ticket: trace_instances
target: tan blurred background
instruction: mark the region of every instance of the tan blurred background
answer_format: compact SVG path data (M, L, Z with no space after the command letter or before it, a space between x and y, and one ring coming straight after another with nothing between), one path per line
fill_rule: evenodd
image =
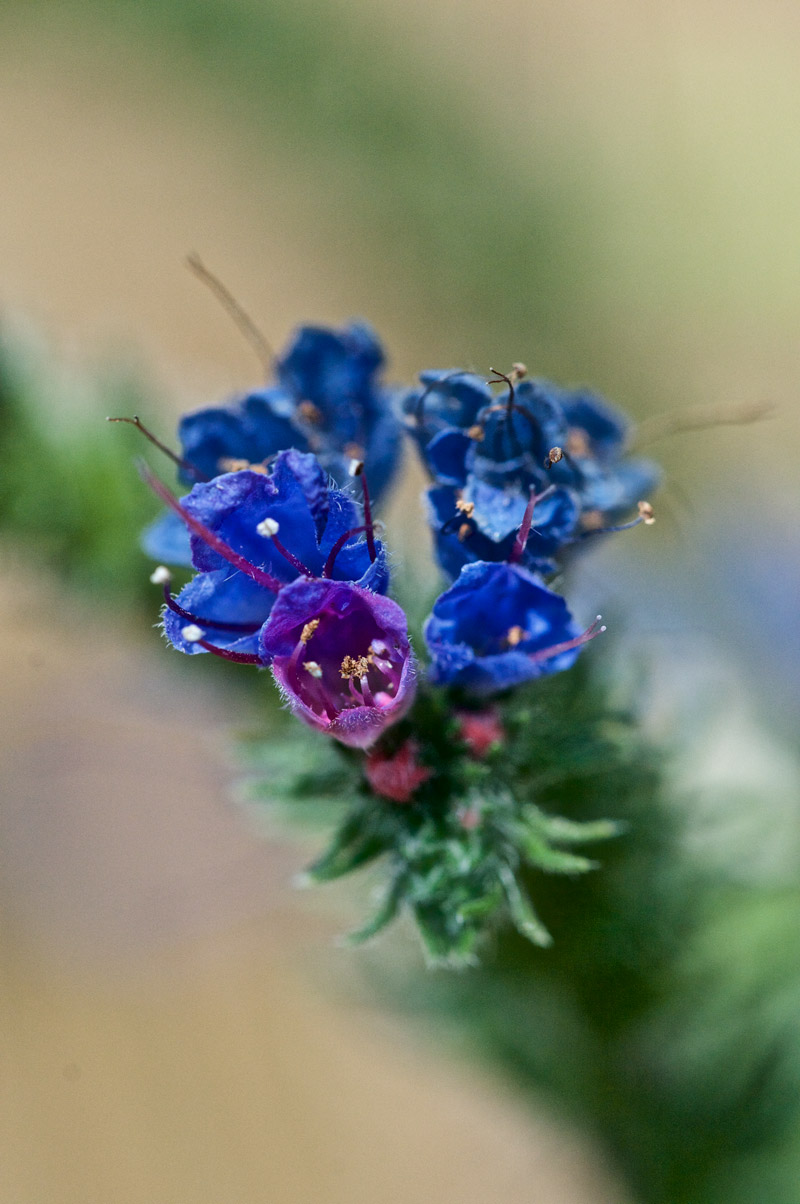
M329 159L266 98L260 118L172 56L169 43L76 6L3 4L0 46L0 303L15 323L30 323L51 350L58 374L89 373L116 357L146 376L169 430L177 413L254 383L258 369L245 345L180 263L194 249L224 278L278 346L297 322L368 317L387 341L395 379L409 380L417 368L518 358L564 379L587 378L642 416L665 405L776 398L782 414L771 429L664 451L679 480L702 478L697 505L763 466L758 487L797 505L800 153L799 8L779 3L496 2L339 2L300 6L300 20L329 22L354 58L450 114L510 225L526 200L506 180L534 181L545 225L531 236L525 293L504 261L504 233L435 194L436 161L420 184L442 224L427 242L385 207L393 186L369 168L382 149L370 130ZM341 988L359 964L352 953L327 951L349 905L339 897L298 903L289 885L304 850L261 839L230 801L225 732L248 712L243 698L176 672L153 634L63 591L46 571L9 547L1 591L3 797L0 812L2 928L0 1200L9 1204L293 1204L365 1201L596 1204L623 1198L596 1154L554 1120L538 1116ZM469 282L459 260L478 255L487 295ZM351 62L345 54L333 76L346 92ZM410 523L396 535L406 551L419 539ZM559 282L550 308L536 281ZM338 102L321 87L310 108ZM505 337L492 315L517 322ZM377 208L359 224L373 189Z

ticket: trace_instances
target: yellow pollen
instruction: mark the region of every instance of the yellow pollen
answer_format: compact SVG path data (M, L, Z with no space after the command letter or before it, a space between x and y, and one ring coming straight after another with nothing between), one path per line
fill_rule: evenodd
M646 501L639 501L637 504L640 518L641 517L645 525L651 525L656 521L652 505Z
M306 623L301 631L300 640L303 644L307 643L314 634L319 625L320 619L316 618Z
M459 541L464 542L469 537L472 532L472 529L468 523L464 523L459 528L457 533Z
M563 452L562 448L558 446L554 446L549 452L547 458L547 466L551 466L556 463L562 460L563 456Z
M299 403L297 407L297 411L301 418L307 422L314 425L320 425L323 420L323 415L320 409L312 402L308 400L304 400Z
M518 625L513 625L508 631L506 637L506 641L509 647L516 647L526 637L526 632Z
M251 462L245 459L226 457L222 457L218 462L218 466L221 472L235 472L247 470L264 475L268 472L266 465L260 462Z
M456 509L468 518L473 516L475 506L473 502L459 498L456 502Z
M359 678L363 677L367 674L369 667L369 661L367 656L353 657L347 654L341 663L340 672L341 677L345 679Z
M591 446L587 435L581 428L572 428L569 432L567 442L567 449L570 455L578 457L586 457L592 455Z
M364 448L356 442L348 442L343 449L344 455L349 459L363 461L365 455Z
M600 510L595 509L587 511L581 515L580 522L581 527L585 530L600 530L604 525L604 516Z
M478 424L476 424L467 429L466 433L471 440L479 442L484 440L485 436L484 429Z

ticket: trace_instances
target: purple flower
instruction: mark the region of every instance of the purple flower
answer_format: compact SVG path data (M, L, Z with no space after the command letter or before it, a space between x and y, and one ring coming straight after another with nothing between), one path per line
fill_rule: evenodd
M563 598L546 587L542 580L517 564L476 562L463 567L456 582L438 598L423 631L433 662L430 678L437 684L461 686L476 694L487 694L513 687L525 681L569 668L577 657L580 647L600 630L594 625L582 634L575 623Z
M389 583L384 549L365 528L361 512L350 496L330 487L325 474L313 455L291 450L278 454L269 473L243 469L195 486L187 497L171 504L189 529L193 566L199 571L174 600L170 595L166 570L157 579L165 585L164 631L173 646L186 653L213 652L235 659L260 663L257 634L272 612L278 592L299 578L355 582L366 591L384 592ZM169 502L169 493L161 487L158 492Z
M369 748L387 727L401 719L411 705L415 691L415 669L409 643L405 613L395 602L350 583L321 580L298 580L280 592L268 620L259 634L259 653L262 663L270 664L276 682L293 713L304 722L350 746Z

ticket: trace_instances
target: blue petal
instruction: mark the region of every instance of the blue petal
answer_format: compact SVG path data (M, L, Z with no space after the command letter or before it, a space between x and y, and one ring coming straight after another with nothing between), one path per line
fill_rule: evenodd
M466 459L473 442L467 435L457 429L445 429L437 434L428 444L425 453L425 458L434 480L444 485L464 485L466 478Z
M296 447L306 451L308 445L305 435L290 419L291 403L287 414L287 398L277 389L265 389L236 400L226 407L214 407L190 413L180 420L178 432L184 458L196 467L202 475L210 479L222 472L220 462L226 459L242 459L254 464L266 460L285 447ZM181 477L189 484L195 479L183 472Z
M189 534L181 518L170 509L158 517L143 530L140 537L140 545L145 554L157 561L170 565L191 566L192 562Z
M209 626L205 631L207 640L218 647L239 652L254 653L258 652L258 631L270 614L276 596L258 585L243 573L233 570L220 570L214 572L200 573L180 591L177 601L183 608L196 616L198 624L203 628L203 620L210 620L258 624L256 631L250 634ZM198 654L206 651L196 643L185 641L181 631L193 621L165 608L163 620L165 634L176 649L188 654Z
M564 409L569 426L577 428L585 433L588 437L593 455L606 460L615 458L622 452L628 432L629 423L625 415L612 407L601 398L586 389L564 394Z

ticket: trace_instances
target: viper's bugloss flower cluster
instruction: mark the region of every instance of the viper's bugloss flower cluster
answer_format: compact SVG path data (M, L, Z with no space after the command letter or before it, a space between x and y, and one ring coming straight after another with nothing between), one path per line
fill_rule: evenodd
M504 915L538 944L550 940L525 895L519 876L525 865L572 874L592 865L558 845L612 834L613 827L550 821L527 795L512 771L525 684L568 670L600 628L599 619L583 630L547 579L569 561L588 535L653 521L646 495L659 479L653 463L629 457L626 419L588 392L567 392L543 381L527 381L522 364L492 382L462 371L421 373L421 386L401 395L377 383L384 352L368 327L356 322L339 332L303 326L275 364L275 383L231 403L190 413L179 425L180 454L170 452L187 492L180 500L146 467L142 474L166 505L166 515L145 533L144 546L161 560L191 568L191 578L173 596L170 569L160 564L152 577L164 590L163 631L171 646L188 655L207 653L246 666L269 670L291 715L351 750L344 758L358 802L311 876L332 878L385 853L391 868L386 902L360 936L372 935L404 905L411 909L434 960L469 960L480 937ZM435 600L422 628L428 665L414 661L405 610L391 597L387 549L377 535L372 512L396 471L402 435L401 412L433 481L425 499L438 562L451 581Z

